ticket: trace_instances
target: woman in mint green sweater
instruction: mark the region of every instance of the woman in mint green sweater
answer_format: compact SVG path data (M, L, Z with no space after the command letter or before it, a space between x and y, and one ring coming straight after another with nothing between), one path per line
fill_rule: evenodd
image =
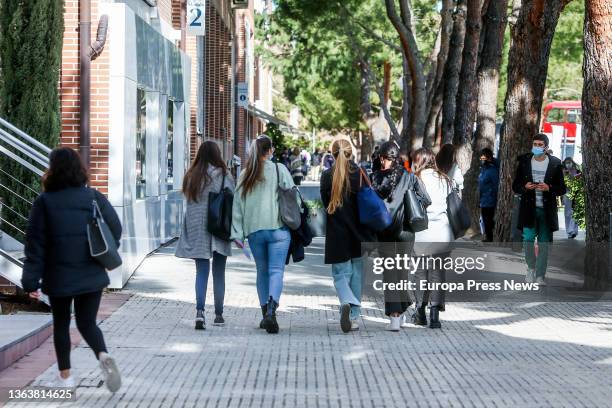
M265 328L268 333L278 333L279 327L276 318L276 312L282 290L285 261L290 245L290 230L281 222L278 200L278 184L287 189L293 187L294 183L286 166L274 164L270 159L273 153L272 140L263 134L253 142L245 168L240 176L233 203L232 238L242 248L244 239L247 238L255 260L257 272L256 284L263 317L259 328Z

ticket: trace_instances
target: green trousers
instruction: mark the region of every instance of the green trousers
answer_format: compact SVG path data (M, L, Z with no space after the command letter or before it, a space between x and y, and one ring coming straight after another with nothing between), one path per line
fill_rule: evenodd
M542 208L536 208L536 218L533 228L523 227L523 238L526 262L529 269L534 270L535 268L536 277L545 277L547 266L549 247L552 240L552 233L547 223L545 210ZM536 258L535 247L536 236L538 244L538 254Z

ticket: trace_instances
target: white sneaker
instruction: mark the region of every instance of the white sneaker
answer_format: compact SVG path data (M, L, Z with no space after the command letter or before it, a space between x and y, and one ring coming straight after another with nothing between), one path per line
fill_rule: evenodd
M545 286L547 285L546 281L544 277L539 277L537 278L536 279L536 283L540 285L541 286Z
M402 314L400 317L401 321L400 326L402 328L407 328L412 327L412 326L409 319L406 315L407 314Z
M400 316L395 317L391 316L390 315L390 320L389 324L387 328L388 331L392 331L396 332L400 331Z
M357 320L352 320L351 323L351 329L349 330L353 331L357 331L359 330L359 326L357 322Z
M58 388L75 389L76 387L76 381L75 376L71 375L67 378L62 378L58 373L57 377L52 381L45 383L44 386L50 388Z
M535 282L535 270L530 268L528 268L526 273L525 280L526 283L531 283Z
M99 357L100 363L100 367L103 373L105 379L104 381L108 389L113 393L119 390L121 386L121 377L118 369L116 365L115 361L111 356L106 353L100 353Z

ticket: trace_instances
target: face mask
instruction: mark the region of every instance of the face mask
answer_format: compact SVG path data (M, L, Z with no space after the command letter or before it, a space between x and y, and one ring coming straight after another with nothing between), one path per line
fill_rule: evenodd
M536 146L532 147L532 153L536 156L540 156L544 155L545 151L543 147L534 147Z
M570 163L565 163L565 167L568 171L569 170L572 168L572 164Z
M487 160L480 160L480 164L483 168L486 164L487 162Z

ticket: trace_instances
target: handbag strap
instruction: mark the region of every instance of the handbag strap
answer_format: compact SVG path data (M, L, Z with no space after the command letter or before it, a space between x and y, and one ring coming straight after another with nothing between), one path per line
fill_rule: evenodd
M359 183L360 189L361 189L363 185L363 183L362 183L364 179L366 180L366 184L371 188L372 186L371 182L363 170L360 166L358 166L360 173L360 185Z
M90 194L92 201L92 209L93 219L96 220L98 219L98 215L101 219L102 215L97 199L95 195L95 191L94 189L89 187Z
M220 189L220 193L223 191L224 187L225 179L226 175L224 171L223 170L222 168L221 170L223 173L222 179L222 183Z
M277 178L277 188L280 188L280 177L278 167L278 163L275 163L275 166Z

